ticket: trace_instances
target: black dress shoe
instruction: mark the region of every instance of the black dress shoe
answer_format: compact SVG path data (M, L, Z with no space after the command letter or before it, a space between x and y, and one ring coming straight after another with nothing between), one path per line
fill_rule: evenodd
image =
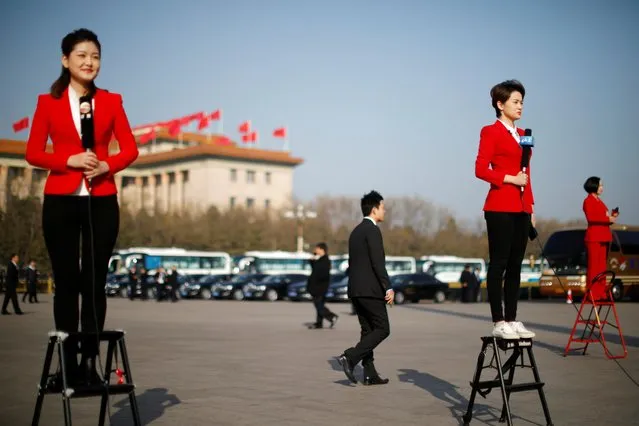
M330 321L330 328L334 328L334 327L337 322L339 317L338 315L334 315L332 319Z
M342 367L345 374L349 380L353 383L357 383L357 381L354 375L354 366L345 354L343 354L337 358L339 363Z
M14 313L17 315L24 315L24 312L22 311L18 311Z
M324 327L321 325L315 324L311 324L313 325L308 326L308 329L321 329Z
M368 376L364 378L363 384L367 386L372 385L380 385L387 384L389 381L388 377L384 379L379 376L375 376L369 377Z
M2 311L1 314L4 315L11 315L11 313L7 311Z

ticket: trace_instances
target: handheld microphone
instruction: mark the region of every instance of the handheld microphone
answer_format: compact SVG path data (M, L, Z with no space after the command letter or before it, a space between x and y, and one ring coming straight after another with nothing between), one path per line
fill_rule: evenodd
M526 173L526 171L529 166L529 161L532 147L534 147L534 138L532 135L532 129L525 129L525 133L524 136L520 136L520 145L522 148L521 166L522 172ZM522 185L521 190L523 194L524 188Z
M92 103L93 100L91 96L83 96L79 98L80 107L80 111L81 133L83 146L87 152L91 152L93 150L95 143L94 123ZM91 187L91 179L87 179L90 189Z

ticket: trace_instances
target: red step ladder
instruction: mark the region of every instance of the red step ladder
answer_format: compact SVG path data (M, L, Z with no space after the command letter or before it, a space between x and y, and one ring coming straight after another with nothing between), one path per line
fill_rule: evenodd
M608 359L614 359L625 358L628 354L624 337L617 313L615 303L611 291L611 285L614 281L615 277L615 272L608 270L599 274L593 278L593 282L595 282L604 276L610 275L611 277L606 289L606 299L594 300L591 290L587 289L580 306L569 339L564 352L564 356L567 356L570 351L581 351L584 356L590 343L600 343ZM604 328L606 325L615 329L618 331L621 345L624 353L620 355L613 355L608 348L604 332ZM571 343L581 343L585 344L583 347L570 349ZM577 329L580 324L585 325L581 334L578 338L578 334ZM588 306L590 307L587 318L583 315ZM614 318L608 319L612 310Z

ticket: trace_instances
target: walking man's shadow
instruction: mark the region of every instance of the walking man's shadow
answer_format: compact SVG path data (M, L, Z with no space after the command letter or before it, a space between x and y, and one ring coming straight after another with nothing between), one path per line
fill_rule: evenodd
M401 382L411 383L421 388L430 393L435 397L447 403L452 416L458 420L460 425L464 424L462 417L467 411L469 400L458 392L459 387L428 373L423 373L413 369L400 369L398 377ZM487 424L504 424L498 422L501 414L502 403L501 394L500 394L493 407L477 403L478 394L473 405L473 420ZM513 419L517 418L532 424L541 425L519 417L512 415Z
M169 394L167 389L163 388L155 388L146 390L142 395L136 395L137 403L140 413L141 426L148 425L162 416L167 408L181 403L180 399L175 394ZM111 416L111 422L112 426L122 426L134 424L128 397L114 404L114 407L120 409Z

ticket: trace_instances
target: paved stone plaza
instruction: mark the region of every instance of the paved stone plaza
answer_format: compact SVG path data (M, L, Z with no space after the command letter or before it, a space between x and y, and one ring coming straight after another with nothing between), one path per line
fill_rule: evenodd
M488 334L491 328L488 304L463 305L452 303L397 306L390 309L391 335L378 349L375 362L381 374L391 380L387 386L350 385L333 358L357 340L359 331L356 317L351 316L348 303L329 306L341 316L336 329L308 330L304 324L315 319L311 303L276 302L182 301L177 304L109 299L107 328L125 328L143 425L337 425L460 425L470 394L470 383L481 344L480 336ZM600 345L592 345L587 356L561 357L576 312L570 304L544 302L520 302L520 319L537 333L535 353L554 425L639 425L639 389L614 361L605 358ZM46 334L52 327L52 297L43 296L39 305L22 304L26 316L0 316L0 426L30 425L46 343ZM629 351L629 356L618 363L633 377L639 380L639 304L621 303L618 308ZM511 398L514 425L546 425L536 391L513 394ZM472 424L497 425L501 407L500 392L496 389L485 399L477 397ZM72 400L73 425L97 425L99 398ZM64 425L60 395L47 395L45 399L40 425ZM127 397L118 396L111 399L111 424L115 426L132 425ZM530 371L517 370L514 382L532 380Z

